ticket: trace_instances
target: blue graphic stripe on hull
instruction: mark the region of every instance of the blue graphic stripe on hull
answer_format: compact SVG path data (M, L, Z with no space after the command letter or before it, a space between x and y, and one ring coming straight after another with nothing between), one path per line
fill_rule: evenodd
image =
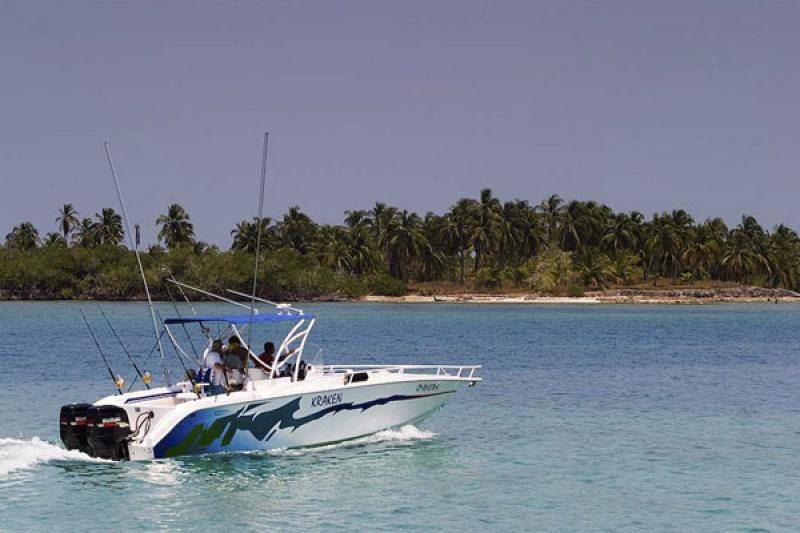
M278 429L289 429L293 432L298 428L328 415L344 411L359 410L363 412L371 408L395 402L427 398L451 393L455 391L443 391L434 393L415 395L394 395L358 403L349 402L336 404L299 418L294 416L300 409L301 397L294 398L285 404L273 410L252 414L253 410L265 404L260 402L243 406L226 416L210 418L213 412L219 412L218 408L206 409L191 414L179 422L154 448L154 454L156 458L221 451L230 445L239 430L248 431L257 441L266 442L272 438Z

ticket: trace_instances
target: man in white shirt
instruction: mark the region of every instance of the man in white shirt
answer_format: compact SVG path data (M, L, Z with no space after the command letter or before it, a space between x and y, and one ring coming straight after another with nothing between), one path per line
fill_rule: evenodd
M221 341L217 340L212 343L211 348L206 355L203 362L203 367L211 370L211 375L210 384L208 388L208 395L215 395L225 392L224 381L224 370L220 353L222 349Z

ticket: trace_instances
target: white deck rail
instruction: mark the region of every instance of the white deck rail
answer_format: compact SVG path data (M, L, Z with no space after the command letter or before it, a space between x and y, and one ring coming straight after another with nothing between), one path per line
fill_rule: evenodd
M440 376L447 376L462 379L481 379L474 376L475 371L483 367L480 365L326 365L321 368L326 373L346 373L365 372L369 373L380 372L387 372L403 374L407 371L419 371L420 374Z

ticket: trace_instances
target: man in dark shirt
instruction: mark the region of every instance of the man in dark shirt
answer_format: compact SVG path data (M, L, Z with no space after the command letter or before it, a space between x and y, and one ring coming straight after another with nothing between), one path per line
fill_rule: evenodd
M275 352L275 347L272 342L266 341L263 346L264 350L258 357L259 360L266 365L271 368L273 364L274 360Z

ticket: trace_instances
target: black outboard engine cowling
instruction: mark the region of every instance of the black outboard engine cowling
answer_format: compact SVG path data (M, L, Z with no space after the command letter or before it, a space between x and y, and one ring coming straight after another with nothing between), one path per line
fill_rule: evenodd
M92 404L69 404L61 407L60 416L60 437L65 446L69 450L78 450L89 455L90 451L87 440L87 412Z
M87 414L87 438L88 444L91 449L91 456L115 460L129 459L127 437L131 432L127 414L124 409L116 406L102 405L89 407Z

